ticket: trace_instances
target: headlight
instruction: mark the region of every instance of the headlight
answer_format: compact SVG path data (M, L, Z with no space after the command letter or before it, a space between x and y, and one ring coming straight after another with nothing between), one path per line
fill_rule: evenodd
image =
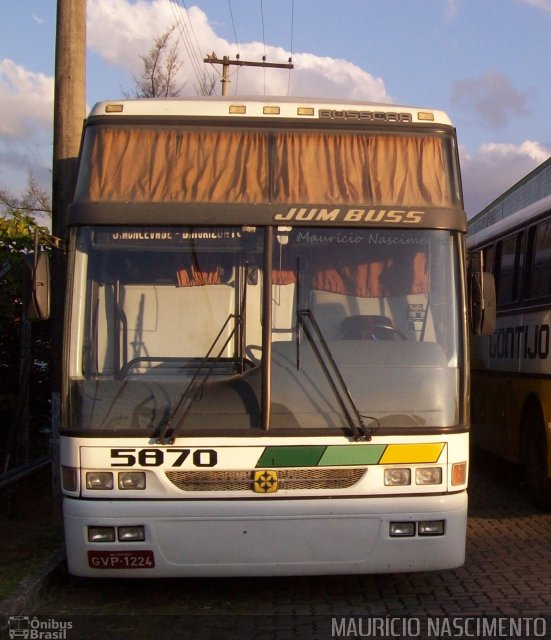
M415 481L417 485L436 485L442 483L442 467L429 467L427 468L417 468L415 472Z
M384 471L384 482L385 486L396 486L411 485L411 470L408 468L386 468Z
M109 490L113 489L113 473L109 472L86 472L86 488L93 490Z
M139 525L137 526L122 526L118 527L118 540L121 542L128 542L145 541L145 533L144 526Z
M88 528L88 542L115 542L115 531L114 527L90 526Z
M392 537L410 537L415 536L416 530L416 523L411 521L404 522L389 522L389 535Z
M144 472L120 472L118 475L118 488L122 490L144 490L146 487L146 478Z
M423 521L418 523L418 534L421 536L429 536L444 535L445 529L445 520L436 520L434 521Z

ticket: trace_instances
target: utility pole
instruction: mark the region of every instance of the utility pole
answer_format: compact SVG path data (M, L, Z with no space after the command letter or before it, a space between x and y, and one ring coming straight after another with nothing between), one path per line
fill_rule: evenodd
M83 121L85 117L86 101L86 0L57 0L56 50L55 57L54 131L53 140L52 233L62 239L64 235L67 205L73 200L76 177L76 171Z
M239 55L237 55L235 60L231 60L229 56L225 56L220 60L214 52L212 54L208 54L204 59L204 63L217 64L222 65L222 77L221 81L222 85L222 96L227 96L229 92L229 70L230 66L242 66L288 69L293 69L292 59L290 57L288 63L267 63L264 56L262 62L246 61L240 60Z
M78 157L83 122L86 110L86 0L57 0L54 108L52 198L52 235L64 240L67 207L74 195ZM59 434L61 399L62 330L65 294L65 260L61 251L54 250L52 258L52 289L51 336L52 428L51 441L53 496L59 496Z

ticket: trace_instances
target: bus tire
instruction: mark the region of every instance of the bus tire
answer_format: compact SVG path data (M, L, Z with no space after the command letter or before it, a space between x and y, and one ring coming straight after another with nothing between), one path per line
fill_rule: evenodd
M525 467L528 486L532 500L540 509L551 509L551 482L547 474L547 441L544 422L540 407L531 406L528 411L523 422L525 438Z

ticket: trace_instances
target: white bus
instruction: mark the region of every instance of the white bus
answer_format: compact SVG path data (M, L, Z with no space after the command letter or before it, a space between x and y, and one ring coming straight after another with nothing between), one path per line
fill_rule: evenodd
M438 570L462 565L465 551L469 446L466 234L455 131L446 114L430 109L310 100L230 98L105 102L95 106L86 122L75 198L68 215L68 278L60 455L69 572L83 576L250 576Z
M482 250L485 270L494 274L497 294L497 331L494 335L473 340L472 368L473 386L472 395L473 439L476 444L511 461L524 465L529 488L536 503L543 508L551 508L551 362L550 353L551 299L551 195L536 202L470 235L469 247Z

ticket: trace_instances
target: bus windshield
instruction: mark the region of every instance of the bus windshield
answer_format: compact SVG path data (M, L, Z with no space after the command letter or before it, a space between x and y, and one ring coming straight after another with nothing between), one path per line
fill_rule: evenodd
M75 253L69 344L69 421L64 427L82 432L136 432L155 437L166 431L167 423L179 435L222 435L349 432L363 422L370 430L409 430L457 426L461 358L458 288L458 238L450 231L311 227L84 227L74 231Z

